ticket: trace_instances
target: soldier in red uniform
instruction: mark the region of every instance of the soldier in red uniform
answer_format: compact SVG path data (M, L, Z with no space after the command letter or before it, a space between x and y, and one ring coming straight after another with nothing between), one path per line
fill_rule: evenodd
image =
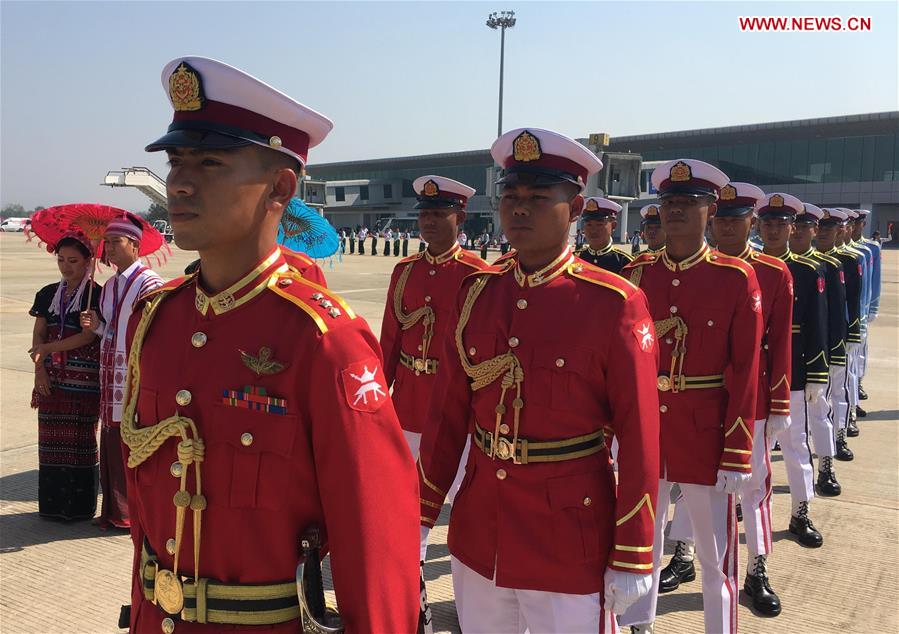
M660 403L661 469L653 553L657 567L661 559L668 500L673 483L678 483L694 530L697 554L702 569L703 601L706 633L734 632L737 628L738 587L736 578L737 536L734 495L750 480L762 320L762 297L753 267L741 259L712 252L703 239L708 217L716 213L719 189L727 184L727 176L718 169L701 161L682 159L661 165L652 173L652 182L661 196L660 213L667 237L663 254L641 254L621 273L646 292L660 345L660 365L657 383ZM651 631L655 620L659 573L654 573L654 590L631 607L621 620L637 631Z
M467 440L472 440L465 476L450 517L449 539L456 605L462 632L617 632L613 617L649 589L658 467L658 404L655 391L656 343L644 295L622 278L576 259L567 244L569 226L583 210L582 187L588 176L601 168L601 161L581 144L551 131L529 128L506 132L492 147L493 158L504 167L500 205L501 224L515 251L492 266L466 278L459 295L426 424L419 459L422 526L434 526ZM620 447L618 458L620 481L617 491L602 430L612 424ZM582 337L583 329L570 327L562 315L587 323L602 336Z
M199 272L174 280L148 296L132 318L128 389L121 431L127 460L134 557L131 627L136 633L213 632L265 629L274 633L300 630L296 574L303 534L317 526L330 553L334 584L346 632L411 632L416 628L419 601L415 511L415 473L388 392L377 339L341 298L296 272L303 264L275 244L279 218L293 194L309 148L319 144L333 126L327 118L237 69L207 58L187 57L169 62L161 76L176 114L167 134L147 147L148 151L167 150L171 170L167 178L168 206L178 247L200 251Z
M583 215L584 231L587 244L575 253L581 259L594 265L617 274L628 263L633 260L633 256L615 247L613 243L612 233L617 226L617 215L622 209L621 205L602 197L587 197L585 201L585 205Z
M731 182L721 190L717 211L710 225L720 253L742 259L753 267L762 293L763 336L761 343L752 458L752 477L741 493L750 566L743 586L757 612L774 617L781 612L781 601L769 584L767 573L767 558L772 549L771 508L771 468L769 439L789 425L791 357L792 278L788 268L781 260L755 251L749 245L748 240L754 221L753 211L766 197L761 189L748 183ZM674 558L661 573L660 592L676 589L680 582L695 579L692 530L683 504L678 501L668 538L678 540Z
M382 325L380 342L384 357L384 372L388 385L393 387L393 401L413 457L417 458L426 413L448 334L448 317L452 312L462 280L469 274L487 267L487 263L472 252L462 249L455 238L466 217L465 206L476 190L455 180L433 175L418 177L412 184L418 196L418 221L421 238L428 243L427 250L401 260L394 269L390 282Z

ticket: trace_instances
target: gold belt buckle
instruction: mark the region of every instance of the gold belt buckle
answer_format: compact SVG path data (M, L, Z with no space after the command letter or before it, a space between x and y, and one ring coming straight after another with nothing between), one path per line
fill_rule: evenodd
M184 606L184 595L182 582L174 573L168 570L159 568L157 563L157 569L154 587L154 602L167 613L174 615L180 614Z
M666 392L671 389L671 382L668 376L659 376L657 379L657 388L659 391Z
M513 458L515 453L512 443L507 439L501 436L499 439L495 439L497 444L495 450L495 455L502 460L508 460Z

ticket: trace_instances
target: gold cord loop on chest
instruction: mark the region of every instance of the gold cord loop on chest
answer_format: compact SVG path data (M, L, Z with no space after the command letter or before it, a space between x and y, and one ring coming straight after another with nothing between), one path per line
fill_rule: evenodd
M669 375L670 391L675 393L685 389L686 382L683 372L683 366L686 350L685 342L688 332L688 327L680 316L674 316L654 322L657 339L663 337L673 329L674 333L674 347L671 354L671 362Z
M152 456L169 438L181 437L177 447L178 460L182 465L179 490L174 494L173 501L176 510L175 545L172 579L170 580L166 603L162 608L171 613L180 612L183 601L183 594L178 577L179 562L186 512L189 507L193 516L193 534L194 584L199 578L199 557L201 540L202 512L208 504L202 492L201 464L205 458L205 445L193 420L177 414L147 427L137 427L136 414L140 381L140 359L143 343L155 315L165 295L161 295L146 304L135 332L129 356L125 388L126 398L120 430L122 439L129 448L128 467L135 468ZM196 493L192 495L186 488L191 464L194 468Z
M407 282L415 263L414 261L407 264L400 275L394 294L393 301L394 311L403 331L408 330L421 321L424 329L421 354L421 359L427 359L429 347L433 337L435 314L431 306L422 306L407 314L403 310L403 296Z

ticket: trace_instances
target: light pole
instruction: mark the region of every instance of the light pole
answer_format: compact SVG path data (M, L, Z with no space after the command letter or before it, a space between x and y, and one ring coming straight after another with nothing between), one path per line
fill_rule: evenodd
M504 37L506 28L512 28L516 22L514 11L503 11L499 13L494 12L489 15L485 25L495 30L501 29L501 48L500 63L499 86L498 121L497 137L502 135L503 88L504 60Z

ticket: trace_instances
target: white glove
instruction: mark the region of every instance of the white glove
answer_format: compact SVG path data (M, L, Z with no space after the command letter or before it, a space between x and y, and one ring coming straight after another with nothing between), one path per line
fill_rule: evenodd
M716 491L732 494L738 493L749 481L751 477L751 473L746 473L723 470L719 469L717 473L717 482L715 486Z
M805 397L807 402L812 403L818 402L819 400L824 398L827 386L825 383L807 383L805 389Z
M779 415L769 415L767 419L766 428L766 434L768 438L772 438L784 431L790 426L791 420L789 416Z
M611 568L607 568L604 576L605 588L604 605L605 609L617 615L621 615L635 602L648 594L651 589L653 574L641 574L618 571Z
M428 544L428 540L430 529L424 526L420 526L420 561L422 562L426 560L426 555Z
M869 313L868 316L868 323L870 324L874 322L877 318L877 313Z

